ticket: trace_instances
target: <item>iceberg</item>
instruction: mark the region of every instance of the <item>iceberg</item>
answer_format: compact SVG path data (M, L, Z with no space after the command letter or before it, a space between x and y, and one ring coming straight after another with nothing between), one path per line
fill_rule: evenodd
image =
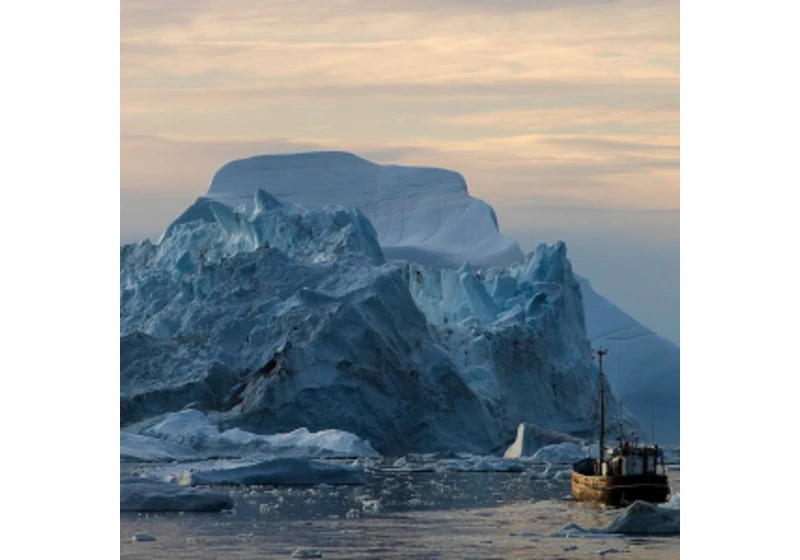
M468 260L479 266L504 266L522 259L524 255L514 240L500 234L496 214L490 205L469 195L464 178L458 173L445 169L376 164L348 152L313 152L297 154L257 156L228 163L214 175L206 196L232 207L250 203L259 188L282 201L295 203L308 208L320 208L330 205L340 205L359 208L369 219L375 228L377 240L388 259L399 259L441 266L459 266ZM185 219L194 219L202 212L196 208Z
M500 234L498 219L490 205L469 195L465 179L456 172L442 169L394 165L379 165L350 153L331 151L281 155L266 155L231 161L214 174L206 198L233 207L250 205L259 189L280 200L312 208L340 205L358 208L374 227L377 240L386 260L403 260L432 268L459 269L465 264L480 268L501 268L524 262L525 256L515 240ZM614 354L621 355L622 373L609 376L610 385L622 399L628 411L643 425L655 424L657 442L679 443L679 347L651 331L594 291L587 279L577 277L582 293L587 335L593 346L613 346ZM473 276L442 272L450 319L467 315L491 317L499 323L520 323L523 305L529 313L543 303L546 293L533 303L516 297L518 288L513 278L501 276L481 289ZM195 205L189 208L175 223L197 219L214 220L211 212ZM497 305L504 307L498 315Z
M196 449L225 445L281 445L261 438L289 432L298 441L328 430L346 431L384 455L451 450L482 455L505 450L521 421L572 435L586 430L596 413L597 380L586 333L581 290L562 243L542 244L526 256L503 257L514 244L499 234L491 209L468 195L461 176L440 170L384 172L347 157L332 169L309 162L272 169L276 163L301 160L280 157L227 166L216 175L208 192L173 222L156 245L147 241L120 247L121 426L130 432L149 422L149 434ZM501 263L484 269L468 263L448 268L424 263L450 246L450 264L485 250L481 263ZM213 417L213 426L187 427L165 416L187 408ZM380 192L370 191L376 183L344 172L349 164L387 177ZM411 263L389 250L413 246L416 255L428 255ZM472 243L464 230L475 228L489 244ZM418 217L431 236L415 239ZM607 390L607 410L620 410L611 390ZM357 207L323 204L334 196ZM627 413L622 419L632 431L638 425ZM341 160L329 153L309 160ZM391 193L392 204L380 202Z
M531 459L532 462L546 463L563 465L564 464L573 464L587 457L593 456L597 457L598 451L597 446L586 446L577 444L573 442L566 442L562 443L544 446L534 453Z
M120 431L120 462L158 462L191 461L196 460L200 457L191 449L182 445L163 441L156 438Z
M180 449L194 454L194 458L201 456L240 456L255 454L292 457L353 458L358 457L374 458L380 456L369 443L348 432L337 430L326 430L312 433L306 428L299 428L289 433L266 435L257 434L237 428L220 431L214 422L204 413L195 409L187 409L160 417L156 422L147 422L137 428L145 435L124 434L127 439L135 438L158 443L177 454Z
M505 451L504 458L509 459L534 456L541 448L550 445L570 442L582 446L584 442L580 439L569 435L549 430L543 430L534 424L522 423L518 426L516 441Z
M591 537L600 538L618 535L680 535L680 497L677 493L666 504L655 504L642 501L636 501L617 516L605 527L599 528L584 528L572 522L551 536L559 537Z
M234 504L230 494L198 489L185 488L169 483L153 479L136 477L120 477L120 510L136 512L165 512L170 511L215 512L232 509Z

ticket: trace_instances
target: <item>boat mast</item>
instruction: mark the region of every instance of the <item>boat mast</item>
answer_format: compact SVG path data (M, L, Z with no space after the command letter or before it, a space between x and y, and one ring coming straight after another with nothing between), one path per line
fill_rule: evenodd
M618 352L617 384L619 397L619 408L618 417L619 435L620 447L622 447L624 440L623 417L623 400L621 394L622 389L621 376L621 352Z
M607 354L607 350L599 349L597 353L599 360L599 386L600 408L600 430L599 453L599 470L598 475L603 476L604 452L604 438L605 434L604 417L604 389L603 366L603 357Z

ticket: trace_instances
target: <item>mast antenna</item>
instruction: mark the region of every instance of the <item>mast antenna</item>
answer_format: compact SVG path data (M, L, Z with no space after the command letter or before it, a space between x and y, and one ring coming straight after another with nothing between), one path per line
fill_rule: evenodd
M620 445L622 445L624 440L623 421L623 400L622 396L621 375L621 351L618 355L618 366L617 375L618 379L617 388L617 393L619 396L619 413L618 417Z
M653 445L655 445L655 436L654 407L654 403L652 399L651 400L651 440Z

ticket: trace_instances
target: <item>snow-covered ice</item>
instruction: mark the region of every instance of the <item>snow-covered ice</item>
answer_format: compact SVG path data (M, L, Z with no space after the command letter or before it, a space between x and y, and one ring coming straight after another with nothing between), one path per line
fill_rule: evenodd
M291 558L300 558L304 559L313 558L323 558L322 552L318 550L306 548L298 548L291 554Z
M531 474L531 478L541 480L570 478L571 469L565 469L548 464L543 471L535 472Z
M291 486L324 484L337 485L361 485L366 483L363 469L304 459L290 458L284 458L264 461L256 464L216 470L183 471L176 479L180 486L243 485L262 485Z
M589 446L581 445L571 442L564 442L545 446L541 448L532 456L531 461L535 462L557 464L572 464L590 456L597 456L598 452L597 446Z
M663 505L658 505L640 501L635 502L609 524L603 531L609 533L636 535L667 535L680 534L680 508L679 499L677 495L675 500Z
M156 438L120 431L120 460L124 462L164 462L197 460L199 456L191 449L182 445L164 441Z
M376 164L352 154L343 152L318 152L299 154L258 156L230 162L215 173L206 197L234 206L250 203L257 189L263 189L281 201L296 203L309 208L339 205L358 208L369 218L376 230L377 238L387 258L458 267L466 261L482 266L504 266L523 259L523 253L514 240L500 234L496 214L490 205L469 195L463 177L455 172L443 169Z
M552 535L563 537L589 537L602 538L614 535L680 535L680 494L675 494L664 504L654 504L642 501L636 501L617 516L605 527L597 528L584 528L572 522Z
M120 511L148 512L189 511L215 512L233 508L233 501L229 494L198 489L185 488L169 483L149 478L131 477L120 477Z
M428 454L418 455L412 454L398 458L391 467L382 469L387 470L415 472L522 472L525 467L519 462L494 456L485 456L466 453L459 453L452 456L442 456L438 454Z
M375 457L379 456L369 443L350 433L338 430L325 430L313 433L304 428L299 428L289 433L266 435L255 434L238 428L233 428L220 432L215 423L205 414L198 410L189 409L165 415L159 422L143 428L143 434L153 441L163 440L162 445L172 444L178 448L194 450L208 455L241 456L255 453L286 457L317 457L330 458Z

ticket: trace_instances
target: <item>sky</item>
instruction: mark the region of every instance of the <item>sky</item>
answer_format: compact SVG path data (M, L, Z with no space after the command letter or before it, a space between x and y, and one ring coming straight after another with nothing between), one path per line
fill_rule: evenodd
M120 86L121 243L158 237L171 220L206 190L214 172L228 160L260 154L330 149L350 151L375 162L444 167L463 174L471 194L495 206L502 232L514 236L526 252L540 242L565 241L575 271L590 280L595 290L659 334L679 344L680 146L680 71L679 2L675 0L519 0L291 1L121 0Z

